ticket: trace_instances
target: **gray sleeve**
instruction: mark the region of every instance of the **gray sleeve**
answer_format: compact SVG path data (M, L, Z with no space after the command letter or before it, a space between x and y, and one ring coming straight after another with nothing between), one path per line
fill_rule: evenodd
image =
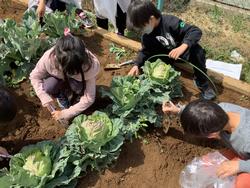
M250 173L250 160L240 160L239 165L239 172L245 172Z
M223 110L225 110L227 112L241 112L245 110L246 110L246 109L240 106L234 104L228 103L226 103L222 102L224 103L219 103L219 106L223 108Z
M178 114L179 118L180 117L182 113L186 106L186 105L177 104L177 107L181 108L180 109L179 113Z

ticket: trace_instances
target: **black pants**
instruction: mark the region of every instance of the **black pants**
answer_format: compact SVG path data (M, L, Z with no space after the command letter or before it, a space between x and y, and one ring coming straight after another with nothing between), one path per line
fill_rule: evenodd
M206 63L206 53L204 49L198 44L197 44L193 46L180 57L188 61L199 68L201 70L205 73L207 74ZM194 72L194 75L199 83L202 84L206 83L207 82L207 78L199 71L195 68L193 68Z
M118 32L122 34L123 35L124 35L124 31L126 28L126 13L123 13L122 9L120 7L118 3L117 5L117 11L116 22L116 26L118 30ZM96 17L97 25L102 28L108 30L108 19L104 19Z
M62 2L58 0L53 0L50 6L50 8L54 11L56 11L57 10L62 12L66 10L66 3ZM76 14L78 14L79 15L82 11L83 13L83 10L78 8L76 10Z
M66 3L62 2L58 0L53 0L51 3L50 8L54 11L58 10L59 11L65 11L66 9Z

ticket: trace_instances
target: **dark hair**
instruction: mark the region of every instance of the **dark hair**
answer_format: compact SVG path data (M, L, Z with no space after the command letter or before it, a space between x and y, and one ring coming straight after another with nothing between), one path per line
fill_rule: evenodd
M211 101L205 100L195 100L187 105L184 109L181 115L180 120L182 125L185 132L198 136L207 136L211 133L217 132L222 130L228 122L229 120L228 116L224 110L217 104Z
M65 81L68 83L68 79L67 75L82 74L83 90L85 90L85 85L84 72L88 71L91 67L91 59L87 51L84 43L81 39L70 34L69 35L59 38L51 54L54 54L56 58L56 62L62 67Z
M147 0L133 0L129 6L127 13L127 22L128 28L134 27L135 28L141 28L145 26L149 21L150 17L153 16L158 19L159 18L161 17L161 13L151 1Z
M9 92L2 88L0 88L0 123L5 123L3 122L11 121L16 115L17 111L17 107L15 99L13 98Z

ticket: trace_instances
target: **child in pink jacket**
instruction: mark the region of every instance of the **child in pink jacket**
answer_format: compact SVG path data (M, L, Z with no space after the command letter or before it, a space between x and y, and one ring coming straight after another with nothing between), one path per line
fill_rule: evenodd
M43 106L49 109L52 105L54 107L53 99L56 99L62 110L57 110L52 112L52 116L57 120L68 120L81 113L93 104L95 100L96 88L96 76L99 72L100 66L98 59L89 51L87 50L83 41L69 33L59 39L54 47L45 52L30 75L31 83Z

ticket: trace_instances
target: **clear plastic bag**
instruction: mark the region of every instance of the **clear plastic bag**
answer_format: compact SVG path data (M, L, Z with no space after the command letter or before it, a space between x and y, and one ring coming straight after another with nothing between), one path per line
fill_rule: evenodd
M223 162L228 160L228 159L218 152L213 152L201 157L197 157L192 160L185 168L181 173L179 181L181 187L184 188L234 188L235 182L235 176L228 177L223 179L218 178L216 175L216 171L219 165Z

